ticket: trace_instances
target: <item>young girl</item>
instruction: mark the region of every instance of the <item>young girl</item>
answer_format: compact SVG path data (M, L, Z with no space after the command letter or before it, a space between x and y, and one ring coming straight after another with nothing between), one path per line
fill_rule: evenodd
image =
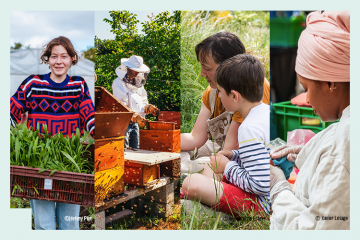
M76 128L79 128L81 133L88 130L94 138L95 124L94 107L87 84L83 78L78 76L68 76L67 73L70 67L78 62L79 58L70 40L65 37L61 36L50 41L46 46L40 58L42 63L48 64L51 72L43 75L31 75L21 83L17 91L10 99L10 123L13 127L14 125L21 122L21 117L24 113L28 112L27 127L36 130L38 123L43 133L43 124L47 125L48 130L52 135L62 131L64 136L72 137L72 133L76 134ZM55 202L39 200L31 200L30 203L35 223L35 229L56 229L55 214ZM78 219L80 209L80 205L61 203L56 203L56 207L57 223L60 229L79 229L79 221L65 221L69 219Z

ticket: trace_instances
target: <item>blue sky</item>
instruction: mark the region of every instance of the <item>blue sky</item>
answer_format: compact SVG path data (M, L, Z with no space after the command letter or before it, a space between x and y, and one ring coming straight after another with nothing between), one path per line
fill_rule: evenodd
M15 42L19 42L26 46L30 45L33 48L41 47L52 39L59 36L65 36L69 38L77 51L82 51L94 46L94 38L95 34L94 27L94 11L11 11L10 16L10 46L13 46Z

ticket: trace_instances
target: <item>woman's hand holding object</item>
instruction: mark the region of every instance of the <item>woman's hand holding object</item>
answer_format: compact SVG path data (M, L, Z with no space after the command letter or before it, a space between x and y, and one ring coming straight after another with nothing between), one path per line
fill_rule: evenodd
M292 191L292 189L290 183L287 181L283 172L280 168L270 165L270 200L272 204L278 193L279 193L284 190L288 190Z
M277 159L287 155L287 159L292 162L295 162L297 157L297 156L303 147L303 145L292 146L288 145L282 145L284 146L280 146L274 149L270 155L271 158L273 159Z

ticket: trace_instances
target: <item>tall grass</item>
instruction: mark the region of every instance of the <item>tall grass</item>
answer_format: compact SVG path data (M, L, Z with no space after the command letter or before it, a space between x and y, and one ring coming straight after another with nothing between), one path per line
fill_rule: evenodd
M181 22L181 119L181 132L191 132L200 110L202 94L208 86L206 79L200 76L201 66L197 61L194 49L197 44L207 37L220 31L228 31L237 35L243 43L247 52L251 52L255 56L263 63L265 70L265 76L269 80L270 72L270 33L268 21L268 12L210 12L205 21L206 12L202 11L183 11Z
M203 205L198 201L193 201L192 205L186 206L190 202L184 202L181 209L181 229L184 230L270 230L270 223L269 216L263 211L259 214L254 210L243 209L241 200L238 200L239 204L238 208L234 212L238 218L237 220L232 216L223 214L223 213L220 214ZM251 201L251 199L245 199L245 201Z

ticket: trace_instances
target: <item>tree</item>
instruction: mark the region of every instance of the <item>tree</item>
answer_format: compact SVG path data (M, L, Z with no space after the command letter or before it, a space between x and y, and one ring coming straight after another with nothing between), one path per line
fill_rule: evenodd
M16 50L16 49L20 49L23 45L19 42L18 43L14 43L14 46L11 46L11 49Z
M149 16L149 20L142 23L143 34L139 34L136 26L139 22L136 18L137 15L126 11L111 11L110 15L112 19L104 19L104 21L110 24L113 32L116 36L115 40L101 40L95 36L95 71L98 76L98 80L95 85L105 86L110 92L112 82L116 77L115 72L115 68L120 65L120 58L128 58L132 55L138 55L143 57L144 63L150 67L151 71L148 77L145 87L148 93L148 98L149 102L158 106L160 110L167 110L180 111L180 11L176 11L172 13L167 12L163 12L155 16Z
M85 58L94 62L95 60L95 48L93 47L88 47L88 49L84 51L83 52L82 54L84 58Z

